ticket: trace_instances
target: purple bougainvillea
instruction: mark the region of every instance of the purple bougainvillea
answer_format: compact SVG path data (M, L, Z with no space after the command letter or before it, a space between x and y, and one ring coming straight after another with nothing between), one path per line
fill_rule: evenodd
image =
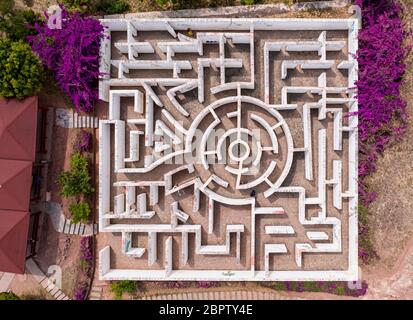
M91 236L86 236L88 237L83 237L80 242L81 259L82 259L89 262L93 261L93 250L92 243L93 237Z
M401 17L401 7L395 0L355 0L356 4L362 8L362 19L363 27L359 33L359 49L357 55L359 66L359 78L357 82L359 109L358 113L359 119L359 188L361 204L368 206L375 198L375 194L370 192L365 184L364 179L376 170L376 163L378 156L392 140L400 138L406 127L407 120L406 103L400 95L400 88L406 68L404 61L409 49L403 44L406 34Z
M78 284L75 290L74 295L74 300L86 300L87 288L87 284L83 283L79 283L81 284Z
M406 102L401 98L400 89L406 68L404 61L410 48L406 46L404 41L407 35L402 20L402 8L396 0L357 0L354 2L362 8L362 28L359 32L359 49L357 53L357 59L359 63L359 79L356 84L359 107L358 115L359 119L359 197L360 201L359 212L359 257L366 264L378 257L371 242L371 231L368 218L368 207L376 198L376 194L369 189L365 178L372 174L376 169L376 164L378 157L389 143L398 139L402 136L407 126Z
M368 288L368 284L364 281L360 283L337 282L321 281L285 281L283 282L270 282L265 284L265 286L281 291L302 292L324 292L337 295L344 296L360 297L366 294Z
M77 111L82 112L88 112L92 110L94 104L98 99L98 91L97 89L99 73L99 59L100 43L103 37L104 28L98 20L78 13L69 14L62 5L62 29L50 29L46 22L40 23L36 23L34 27L39 34L30 37L29 35L28 40L34 52L39 56L42 61L52 72L59 86L70 98ZM48 15L45 12L46 20Z
M91 280L90 277L92 276L93 260L94 259L93 252L93 236L86 236L81 239L80 244L80 258L83 263L83 266L80 271L78 277L75 287L74 294L74 300L86 300L87 296L88 287Z
M92 146L92 142L93 138L92 133L84 130L81 130L77 136L75 146L76 151L83 152L87 152L91 151Z

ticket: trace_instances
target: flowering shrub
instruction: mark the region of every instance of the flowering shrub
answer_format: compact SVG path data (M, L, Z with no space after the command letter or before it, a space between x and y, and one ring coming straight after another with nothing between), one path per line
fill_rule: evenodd
M213 281L166 281L161 283L162 287L169 289L181 289L194 287L199 288L212 288L217 287L219 286L219 282Z
M403 42L406 35L401 17L402 10L400 5L395 0L355 0L356 4L362 7L362 19L363 27L359 33L359 49L357 55L357 59L359 63L359 79L356 84L359 107L358 115L359 119L359 191L361 206L359 210L359 234L360 242L359 255L363 262L367 263L376 255L370 241L371 236L368 224L368 206L376 197L375 193L369 191L365 178L375 171L378 154L382 153L388 143L401 137L406 128L407 121L406 104L400 95L400 88L406 68L404 62L408 49Z
M85 282L80 282L76 287L74 295L74 300L86 300L87 290L87 283Z
M86 261L92 262L93 260L93 252L92 241L93 237L91 236L86 236L88 237L83 237L80 242L81 258L82 259Z
M361 288L355 288L353 289L349 287L347 282L338 282L316 281L286 281L282 282L272 282L265 285L280 291L308 292L325 292L333 294L357 297L365 295L367 291L368 285L364 280L361 284ZM353 286L356 287L356 285Z
M78 281L75 288L74 297L75 300L85 300L86 298L88 288L91 275L92 277L93 259L94 259L93 254L93 236L88 236L82 238L80 242L80 264L81 268L80 273L78 276Z
M218 286L219 284L218 282L214 281L197 281L196 283L196 287L199 288L213 288Z
M363 28L359 31L359 49L357 55L359 66L359 78L357 82L359 109L358 113L359 123L360 156L359 161L360 193L362 203L367 206L376 197L369 192L364 183L364 178L375 171L377 157L391 140L399 138L406 128L406 103L400 96L401 81L406 69L404 62L408 50L403 42L406 35L401 17L401 6L393 0L356 0L356 4L362 7Z
M78 112L87 112L92 110L94 102L98 100L98 93L97 89L99 73L99 51L104 29L98 20L77 13L69 14L62 5L62 29L50 29L46 22L40 23L36 23L34 27L38 33L37 35L29 36L28 40L33 50L40 58L45 65L51 70L59 86L70 98L73 104ZM48 18L47 14L44 15Z
M187 281L166 281L161 283L164 288L172 289L176 289L187 288L191 287L192 283L193 282Z
M76 151L83 152L90 152L92 147L92 142L93 138L92 133L89 132L85 130L81 130L77 136L74 148Z

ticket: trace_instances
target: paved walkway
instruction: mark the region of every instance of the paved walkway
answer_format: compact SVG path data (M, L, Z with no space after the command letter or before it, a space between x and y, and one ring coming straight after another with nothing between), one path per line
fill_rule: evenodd
M14 273L0 272L0 292L8 292L10 286L12 281L13 280L15 275Z
M408 244L391 270L384 271L379 269L368 272L364 275L369 285L367 295L362 298L367 299L388 299L409 300L413 299L413 238Z
M163 294L143 296L140 300L302 300L299 298L293 298L284 296L274 291L244 289L246 290L220 290L218 288L214 290L202 291L183 292L167 294Z
M28 259L26 262L26 272L32 275L37 282L51 295L52 295L54 299L59 300L70 300L68 296L64 293L51 281L49 279L40 269L36 263L33 259Z
M58 232L68 234L73 234L77 235L86 236L92 235L97 233L98 229L97 224L89 224L77 223L75 224L71 222L71 220L66 218L62 212L61 204L53 202L43 202L35 205L33 209L36 211L42 211L48 214L52 222L54 229Z

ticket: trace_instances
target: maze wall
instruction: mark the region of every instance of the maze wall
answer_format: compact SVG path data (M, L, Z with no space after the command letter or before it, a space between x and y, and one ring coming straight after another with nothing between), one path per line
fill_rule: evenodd
M353 86L357 78L356 50L358 21L354 19L156 19L145 20L103 19L107 34L101 49L100 99L108 102L107 119L99 121L99 229L105 236L99 252L99 275L101 279L263 281L272 280L357 280L357 117L351 114L358 110Z

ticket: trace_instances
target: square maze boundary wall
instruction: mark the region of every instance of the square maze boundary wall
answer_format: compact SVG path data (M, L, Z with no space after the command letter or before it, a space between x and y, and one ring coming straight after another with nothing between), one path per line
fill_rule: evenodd
M106 35L101 47L99 95L108 105L107 119L99 120L99 278L105 280L208 280L221 281L330 280L358 280L357 167L358 141L357 132L358 117L346 114L358 111L354 88L358 68L356 59L358 23L357 19L102 19Z

